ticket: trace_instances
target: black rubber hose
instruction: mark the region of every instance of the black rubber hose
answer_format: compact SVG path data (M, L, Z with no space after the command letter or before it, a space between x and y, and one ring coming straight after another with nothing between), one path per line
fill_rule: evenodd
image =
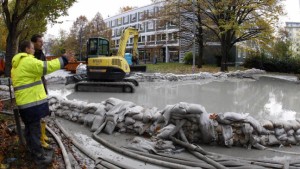
M126 151L111 144L98 136L94 133L92 135L95 140L99 142L103 145L114 151L132 158L135 159L146 162L147 163L155 164L156 165L165 167L170 168L179 169L183 169L187 168L187 167L183 165L175 164L168 162L166 162L158 160L145 157L135 154L131 152Z
M125 168L127 167L119 167L113 164L117 163L110 160L104 159L99 157L99 158L91 153L91 152L86 149L80 144L66 131L65 130L57 120L55 120L55 122L58 127L64 134L64 135L72 141L72 145L73 144L82 152L90 158L94 160L96 166L101 164L102 165L105 167L112 169L116 169ZM120 165L122 165L121 163Z
M142 152L129 149L126 148L127 150L132 152L138 154L152 158L165 161L178 164L181 164L194 167L198 167L210 169L214 169L216 168L208 164L203 162L201 163L200 161L196 162L187 161L178 159L176 159L169 157L165 157L152 154Z
M55 139L59 146L62 152L62 155L65 163L66 169L72 169L69 157L65 148L62 142L58 136L46 125L46 128Z

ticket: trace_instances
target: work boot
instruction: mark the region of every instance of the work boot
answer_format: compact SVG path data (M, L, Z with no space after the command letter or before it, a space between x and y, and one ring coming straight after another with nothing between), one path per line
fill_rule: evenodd
M48 140L49 142L50 140L46 135L46 125L45 121L41 121L41 139L40 137L41 146L45 149L52 149L52 145L51 147L46 141Z
M52 158L51 156L47 156L43 153L33 153L33 157L34 161L38 167L39 165L40 167L45 166L45 167L51 164L52 162Z

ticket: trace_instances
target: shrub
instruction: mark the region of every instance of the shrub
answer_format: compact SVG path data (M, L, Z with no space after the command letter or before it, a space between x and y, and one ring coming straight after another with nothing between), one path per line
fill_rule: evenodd
M183 60L185 65L186 64L192 65L193 63L193 52L188 52L186 53L185 54ZM198 57L196 53L195 60L195 64L199 63L198 62Z
M248 57L245 60L244 66L247 68L253 68L262 69L271 72L294 73L300 73L300 59L298 58L293 57L279 58L275 58L267 57L263 55L252 55Z

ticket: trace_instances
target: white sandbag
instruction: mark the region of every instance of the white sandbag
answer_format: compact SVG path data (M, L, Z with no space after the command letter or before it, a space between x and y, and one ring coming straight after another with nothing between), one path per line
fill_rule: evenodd
M55 115L59 116L60 118L62 115L62 111L64 110L60 109L58 109L55 111Z
M56 97L52 97L48 99L49 106L50 105L55 104L59 101L58 100Z
M284 134L286 134L286 130L285 132L284 128L275 128L275 135L278 137Z
M271 134L266 137L268 137L268 141L267 145L272 146L276 145L280 145L282 143L275 137L276 136Z
M125 117L126 108L127 109L131 107L135 106L135 104L131 102L126 101L122 101L122 102L116 105L107 112L106 115L108 117L113 117L114 124L115 123L124 121Z
M95 111L96 113L97 107L98 105L95 103L90 103L86 105L86 107L85 105L81 111L81 113L90 114L94 114Z
M297 142L300 142L300 135L295 135L295 138Z
M288 119L287 124L289 124L289 128L290 127L295 130L296 130L300 129L300 123L296 120L289 120ZM285 127L284 125L284 127L286 130L286 132L288 127Z
M162 122L163 121L163 117L161 113L161 111L156 111L153 115L152 119L153 121Z
M222 129L222 138L224 142L224 145L228 147L231 147L233 143L233 139L232 141L233 135L233 131L231 125L221 125Z
M194 106L194 108L197 107L198 115L200 118L198 119L199 123L199 130L200 130L202 135L201 137L201 141L204 143L210 143L215 140L216 140L216 136L213 122L209 117L209 115L204 108L201 108L202 106L200 105L196 105L198 106ZM199 108L200 108L202 109L200 111ZM201 111L201 114L198 113L200 113Z
M202 114L202 113L207 111L205 109L202 105L196 104L189 104L187 110L186 109L187 113L196 114Z
M143 120L143 113L141 112L139 113L132 116L132 117L134 120L141 121Z
M277 139L280 141L287 141L288 139L287 134L283 134L279 136L277 136Z
M128 116L133 116L140 113L144 110L144 107L136 105L135 106L127 108L125 112L125 115Z
M84 122L84 121L86 114L82 113L80 113L78 114L78 118L77 122L81 124L85 123Z
M112 134L116 126L116 124L112 121L107 121L107 123L104 129L104 132L110 135Z
M292 129L288 131L287 132L287 136L293 136L295 132L295 131L296 130Z
M97 106L97 110L93 113L96 115L104 116L106 112L105 107L106 106L102 104L98 104Z
M233 122L244 122L245 120L249 115L249 113L244 114L244 113L228 112L226 112L222 114L224 119L225 120L229 120Z
M143 122L146 123L148 123L151 119L152 121L153 112L154 111L148 108L146 108L145 110L144 108L143 115Z
M91 129L92 132L96 131L103 123L105 119L105 117L98 115L96 115L96 117L94 119Z
M62 117L67 117L70 112L71 114L71 110L63 110L61 114Z
M136 121L131 117L125 117L125 124L127 125L131 125L135 123Z
M117 123L116 127L119 129L125 128L126 124L125 126L125 122L121 122Z
M120 103L124 101L121 100L116 98L110 98L106 100L104 105L107 107L105 107L106 111L109 111L111 108Z
M263 127L269 130L273 130L274 128L273 123L269 120L261 120L260 122Z
M270 134L270 131L267 130L263 127L262 126L258 121L258 120L255 119L251 116L247 116L245 120L247 122L251 124L251 125L255 130L258 134L262 135L266 134Z
M86 116L84 118L84 125L90 128L92 126L94 119L96 116L97 115L90 114L86 114Z
M283 128L283 120L274 119L273 121L272 119L272 121L274 128Z
M173 113L180 114L186 114L187 112L187 110L189 106L189 104L185 102L181 102L176 104L175 104L172 110Z
M168 124L170 119L172 110L174 106L175 105L168 105L163 109L162 114L164 118L165 124L166 126Z
M288 136L287 139L287 144L289 144L296 145L297 143L297 142L296 138L292 135L293 136Z
M154 147L155 145L155 143L149 141L139 137L134 137L136 138L133 138L132 142L127 145L126 148L127 148L138 151L145 152L149 153L149 152L153 153L153 152L157 153L157 152Z
M175 125L171 124L169 124L169 125L163 128L158 131L157 137L161 139L169 139L169 136L171 132L175 127Z

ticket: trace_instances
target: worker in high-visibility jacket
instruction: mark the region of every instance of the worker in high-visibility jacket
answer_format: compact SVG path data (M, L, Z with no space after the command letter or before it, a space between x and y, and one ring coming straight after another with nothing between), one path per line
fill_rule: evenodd
M20 46L21 53L15 55L12 60L12 66L11 75L14 91L16 101L19 111L21 118L25 125L25 134L26 144L30 152L34 159L37 164L50 164L52 160L52 157L47 157L41 145L40 139L41 135L41 130L40 119L48 115L49 115L49 107L47 97L41 78L44 75L51 73L64 67L68 62L68 55L49 61L42 61L37 59L33 57L34 49L33 44L29 41L23 41Z

